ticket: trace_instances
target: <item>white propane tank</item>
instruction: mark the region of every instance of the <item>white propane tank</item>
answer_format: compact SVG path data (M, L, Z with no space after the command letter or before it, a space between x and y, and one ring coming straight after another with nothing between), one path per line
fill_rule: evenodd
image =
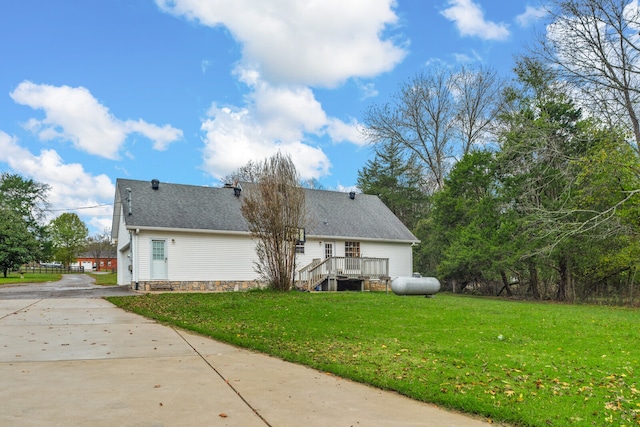
M431 277L415 277L415 274L414 277L402 276L396 278L392 280L391 287L392 291L397 295L419 295L432 296L440 290L441 285L437 278Z

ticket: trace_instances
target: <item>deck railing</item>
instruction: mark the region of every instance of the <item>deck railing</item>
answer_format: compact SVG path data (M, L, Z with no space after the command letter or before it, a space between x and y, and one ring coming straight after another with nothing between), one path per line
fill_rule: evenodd
M342 257L330 257L324 260L316 260L299 270L299 278L298 283L309 291L313 289L325 280L330 279L377 279L379 280L388 279L389 269L389 258Z

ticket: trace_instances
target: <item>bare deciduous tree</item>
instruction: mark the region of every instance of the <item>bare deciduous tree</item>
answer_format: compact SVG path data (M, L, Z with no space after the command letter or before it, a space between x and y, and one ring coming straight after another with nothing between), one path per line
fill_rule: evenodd
M547 27L547 34L540 38L540 45L536 52L543 61L553 66L567 82L571 84L583 103L614 126L623 125L633 133L633 148L640 156L640 111L638 107L640 99L640 7L637 3L624 0L551 0L546 4L550 23Z
M402 85L398 93L392 96L390 103L371 106L364 116L364 125L360 130L371 144L394 144L401 148L407 157L413 156L429 175L427 179L434 180L436 190L441 189L444 183L444 178L457 158L469 152L473 146L483 140L489 125L495 116L496 106L500 88L499 80L494 72L483 69L454 69L438 67L419 74Z
M252 160L249 160L246 164L230 174L224 177L221 181L227 184L232 184L239 181L246 182L255 182L257 178L258 170L260 165Z
M453 88L456 99L457 111L457 121L456 128L462 149L462 155L468 154L474 146L488 141L489 131L498 112L498 105L501 99L502 81L495 70L480 67L476 69L462 67L453 77Z
M256 166L257 173L255 183L246 187L243 192L242 213L249 225L250 232L256 241L256 250L258 258L255 269L273 290L286 291L291 290L295 279L296 257L295 251L300 230L304 228L307 219L304 190L299 186L299 178L296 168L289 156L278 153Z
M105 228L102 233L96 234L87 238L86 250L88 251L95 260L96 264L96 269L100 270L100 260L105 257L113 258L115 249L113 246L111 238L111 231L109 228Z

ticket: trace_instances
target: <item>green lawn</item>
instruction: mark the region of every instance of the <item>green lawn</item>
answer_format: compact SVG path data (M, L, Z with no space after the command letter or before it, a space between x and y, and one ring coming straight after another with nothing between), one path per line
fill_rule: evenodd
M95 279L95 285L111 286L117 284L117 273L102 273L98 274L94 273L85 273Z
M114 297L109 300L126 309L243 347L254 349L342 376L402 393L416 399L483 416L492 420L527 426L563 426L640 425L640 311L620 308L517 302L440 294L433 298L403 297L381 293L296 293L247 292L214 294L160 294L135 297Z
M33 273L27 272L21 278L20 273L14 272L10 272L5 279L2 273L0 273L0 286L5 284L28 283L39 283L43 282L56 281L60 280L62 276L61 274L47 273Z

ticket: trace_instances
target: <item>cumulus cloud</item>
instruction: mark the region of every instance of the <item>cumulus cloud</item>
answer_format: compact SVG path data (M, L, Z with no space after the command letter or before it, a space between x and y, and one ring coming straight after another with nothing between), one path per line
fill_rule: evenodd
M527 6L525 12L517 16L516 17L516 21L519 26L523 27L527 27L531 25L542 18L546 15L546 11L541 7L537 7Z
M199 22L209 27L224 26L242 46L242 57L239 68L257 68L264 79L273 84L281 83L333 87L352 77L371 77L393 69L406 55L407 51L390 40L382 38L383 31L397 23L397 17L392 8L396 0L345 1L341 0L326 0L314 2L291 0L268 1L262 0L211 1L193 0L156 0L157 5L165 12Z
M472 0L448 0L449 7L440 12L446 18L454 22L458 30L462 36L467 36L478 37L484 40L504 40L509 37L510 33L506 25L502 23L498 24L490 21L485 20L484 13L479 5Z
M275 139L293 140L302 138L304 133L314 133L327 123L327 117L321 105L315 98L310 88L304 87L271 86L265 82L259 82L254 88L253 92L248 98L255 109L256 118L262 125L265 133Z
M249 89L243 106L218 106L215 102L201 126L204 133L203 168L218 179L246 164L249 160L260 161L279 150L290 154L303 178L318 178L329 173L330 163L322 148L309 141L315 139L329 140L334 143L346 142L360 145L364 144L356 120L329 117L314 94L312 87L333 88L354 78L366 97L378 94L372 85L366 85L359 80L392 70L407 55L406 46L384 36L386 31L396 25L398 19L393 9L396 0L345 1L341 0L326 0L318 2L250 0L225 1L175 0L156 0L158 7L165 12L213 27L225 27L242 48L242 55L232 74Z
M51 189L47 197L53 210L49 220L58 215L65 209L84 207L94 207L89 209L77 210L78 215L96 231L101 231L106 227L111 227L112 206L98 206L112 203L115 187L110 178L104 174L94 176L85 171L82 165L77 163L65 164L56 151L52 149L42 150L37 156L20 146L16 138L0 131L0 162L8 164L11 169L21 175L50 185Z
M260 161L280 150L291 155L302 177L306 179L313 178L317 179L329 173L330 161L320 147L314 146L308 141L309 137L327 137L334 143L350 143L360 146L365 143L358 129L359 124L353 119L347 122L327 115L309 87L300 86L271 85L261 79L257 73L246 73L241 79L250 86L251 91L245 98L246 102L244 107L227 106L220 107L214 103L202 125L202 129L205 133L204 169L218 179L246 164L249 160Z
M25 124L26 128L37 134L42 141L59 140L70 141L76 149L95 155L111 159L117 159L121 147L130 133L138 133L152 140L154 149L163 151L171 143L182 138L182 131L167 125L161 127L141 120L133 121L122 121L113 116L106 107L96 100L85 87L54 86L23 81L10 95L16 103L45 111L44 120L31 119Z
M349 142L363 147L367 142L363 136L359 129L359 124L354 118L348 123L337 119L331 118L327 121L326 131L333 141L338 142Z
M129 120L123 123L127 133L138 133L143 135L153 141L153 148L158 151L165 151L171 143L181 139L183 135L182 131L169 125L165 125L161 127L153 124L150 124L142 120L133 121Z
M321 149L307 145L296 139L281 140L274 143L273 136L265 133L255 121L254 115L247 108L237 109L229 107L218 108L215 104L210 110L208 119L203 122L202 129L205 133L205 147L203 151L204 163L204 168L216 178L220 179L244 165L250 160L261 161L274 154L279 150L290 155L303 179L316 178L327 174L330 166L330 161Z

